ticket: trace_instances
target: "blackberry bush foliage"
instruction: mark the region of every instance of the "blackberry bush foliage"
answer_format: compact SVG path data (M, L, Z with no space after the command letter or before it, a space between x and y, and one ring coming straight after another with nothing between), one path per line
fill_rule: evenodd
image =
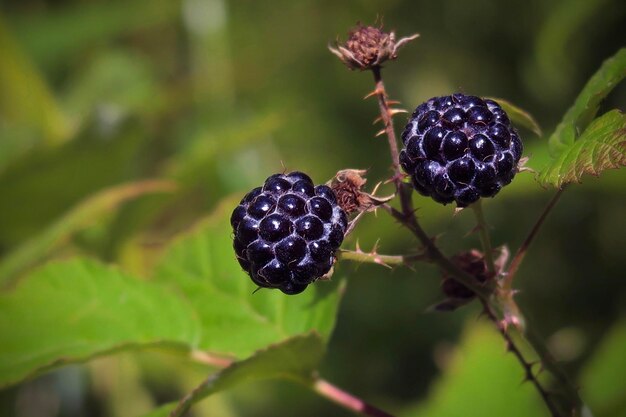
M522 143L515 128L513 128L507 115L495 101L461 94L454 95L433 98L418 106L412 115L402 135L403 149L400 154L400 161L403 168L411 177L413 186L420 194L432 197L435 201L445 204L455 201L460 208L476 202L480 197L494 197L502 187L510 183L517 172L517 165L522 155Z
M540 185L558 187L543 210L532 215L534 205L525 206L509 217L537 217L527 235L513 237L522 244L511 252L503 241L493 247L481 200L495 195L521 170L522 143L513 123L543 135L528 113L503 100L494 101L462 94L435 97L416 107L402 135L402 148L394 127L394 116L404 111L388 96L381 68L398 58L398 51L418 35L400 38L379 28L359 25L342 45L338 42L330 49L349 69L372 73L374 83L367 97L376 100L381 128L376 136L383 136L390 155L381 162L384 151L371 155L371 166L391 165L389 174L368 182L366 170L342 166L325 185L317 185L303 172L272 175L238 202L227 197L204 223L172 243L152 266L155 248L145 242L166 221L163 237L197 213L198 205L178 213L197 184L186 181L216 156L206 151L196 160L197 141L188 143L171 166L191 168L165 172L166 178L183 178L183 188L169 180L141 180L109 187L87 198L23 245L0 247L0 388L27 381L56 367L122 350L164 347L179 359L197 362L213 373L176 404L168 403L148 415L183 416L192 404L207 396L244 382L273 378L289 379L355 412L372 416L392 416L322 379L319 370L340 309L343 285L305 289L320 278L329 279L335 263L347 261L397 268L406 267L419 283L426 279L420 261L440 269L442 300L433 310L451 312L473 302L520 364L524 376L553 417L592 416L579 394L578 384L585 390L584 378L573 384L558 363L560 347L569 337L551 337L551 350L534 334L517 301L520 267L539 230L564 191L584 176L626 165L626 116L616 108L598 116L601 101L626 75L626 48L604 63L593 76L548 140L535 143L549 146L551 158L537 158L547 165L536 171ZM511 382L508 365L499 366L503 349L481 335L473 343L480 355L466 354L471 377L489 376L480 383L502 407L523 405L518 394L506 399L506 381ZM433 210L421 210L414 190L441 203L470 207L462 216L475 214L475 235L424 229L422 219L432 220ZM58 175L41 185L55 191L72 182L77 167L66 158L76 158L76 147L51 146L52 153L42 159L38 149L28 160L50 166ZM24 207L18 198L33 191L32 182L41 182L40 170L26 171L22 163L5 163L0 173L9 188L18 190L2 200L19 208L2 212L10 219ZM347 234L358 230L360 219L386 216L397 222L379 235L381 247L395 246L400 253L379 253L378 239L371 250L363 252L356 238L351 249L341 246ZM143 211L143 203L113 216L124 202L148 193L179 193L175 199L159 198L160 211L149 209L152 220L147 234L133 228L119 237L102 233L105 229L120 230ZM449 415L467 415L464 398L476 391L459 392L459 384L444 381L466 375L453 365L437 392L455 396L460 408L455 414L437 394L433 405L442 404ZM255 149L251 143L268 124L263 117L248 127L256 133L236 135L238 146L219 148L217 155ZM15 397L15 410L22 411L29 392L51 384L35 384L5 391L0 408L11 408L5 399ZM122 124L106 134L112 147L135 135L137 124ZM381 281L369 283L396 297L402 287L397 275L381 274ZM362 321L369 327L374 314L390 326L388 335L404 336L384 310L364 306L373 312ZM100 161L102 143L80 143L80 156L87 161ZM92 258L99 247L105 260L118 253L125 259L119 269ZM600 355L616 365L623 356L622 336L614 353L601 347ZM612 378L602 387L595 378L587 380L602 397L616 385ZM0 39L9 58L15 48L0 21ZM393 298L397 302L419 303L429 295L422 293ZM74 253L91 255L55 261L29 272L33 267L61 254L64 259ZM6 243L15 240L34 225L18 224ZM12 118L7 133L33 130ZM614 406L625 402L616 390L605 411L619 411ZM496 404L482 400L473 414L483 415ZM516 407L519 415L536 415L535 398L530 398L528 411ZM69 194L51 206L61 207L78 197ZM620 368L601 366L600 374L620 374ZM352 294L351 302L369 302L362 292ZM106 368L98 365L90 370L96 380ZM363 283L354 275L348 292ZM23 59L4 59L9 62L21 69ZM256 286L280 291L255 291L247 276ZM150 361L151 366L168 366L168 361ZM418 407L439 416L436 407ZM76 139L52 135L53 141ZM101 188L103 178L96 177L93 184ZM54 109L56 100L47 100L47 107ZM368 350L368 343L351 343ZM456 246L454 254L442 250ZM439 206L439 215L450 213Z
M335 253L341 244L348 224L347 214L338 206L334 192L326 185L315 186L309 176L300 172L294 172L284 175L278 173L267 178L263 186L254 189L246 195L232 213L231 219L234 235L234 247L237 259L242 267L259 287L276 288L287 294L297 294L303 291L309 284L330 271L335 259Z

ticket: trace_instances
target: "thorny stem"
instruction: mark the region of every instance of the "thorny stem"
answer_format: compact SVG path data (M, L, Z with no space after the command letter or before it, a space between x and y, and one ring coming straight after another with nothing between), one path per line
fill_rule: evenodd
M373 263L390 266L393 265L408 265L414 262L419 261L424 259L424 256L419 254L413 255L384 255L373 252L374 253L368 253L357 250L358 251L340 250L336 255L338 260L345 260L366 263Z
M486 312L495 324L512 351L521 363L530 379L536 387L553 416L560 417L561 415L549 395L530 372L532 365L525 360L520 351L498 317L505 316L504 306L492 296L493 289L488 287L479 285L474 277L459 268L442 253L432 240L421 227L415 215L412 200L412 188L403 182L399 162L399 156L396 137L392 122L393 113L390 109L385 88L379 66L372 69L377 87L374 92L377 96L382 120L385 125L385 130L388 140L394 171L393 181L400 199L401 212L387 204L380 205L400 223L411 231L423 246L426 259L434 263L476 294L481 303L486 307ZM542 363L558 380L565 391L571 405L579 408L582 403L577 393L563 372L550 358L545 346L539 339L532 337L527 340L541 359ZM558 200L561 190L553 199L544 212L520 249L512 262L507 279L511 281L527 249L548 213ZM491 256L491 261L487 260L489 267L495 270L487 231L486 227L482 227L484 250L486 256ZM481 224L486 225L479 207L477 215ZM510 302L517 312L518 308L511 298Z
M425 260L436 264L441 269L447 272L454 278L477 294L482 299L489 300L491 293L488 288L481 286L473 276L460 269L445 256L421 227L413 215L407 217L401 212L386 204L380 205L384 209L401 224L409 229L418 239L424 248Z
M466 286L487 300L490 294L485 287L478 285L473 277L461 270L448 259L437 247L432 240L421 227L415 215L412 200L412 188L402 181L402 173L400 168L398 146L392 119L393 113L389 106L388 97L382 77L380 66L372 67L372 70L376 86L374 92L377 95L381 119L385 126L385 130L388 140L394 173L393 181L400 199L401 211L385 204L381 206L386 210L398 221L412 232L424 247L427 258L455 277Z
M388 101L384 83L382 78L380 65L372 68L372 70L376 86L374 91L377 95L381 119L384 124L386 134L388 141L394 173L394 180L397 188L402 176L399 163L399 154L397 141L393 124L392 113Z
M540 216L512 260L507 272L506 276L503 280L503 288L508 290L512 289L513 280L525 256L530 245L533 241L548 215L559 200L565 188L560 188L552 198L544 209Z
M484 215L482 207L482 201L479 199L478 201L471 205L476 218L477 226L484 254L485 261L488 270L492 277L494 276L496 271L493 256L493 251L487 224Z
M511 352L518 360L524 369L525 373L524 381L529 381L533 384L551 413L553 417L557 417L561 416L557 406L553 403L549 393L545 390L535 375L532 370L533 363L527 361L513 339L510 333L500 324L496 315L489 304L483 300L481 300L483 305L485 314L495 325L507 344L507 350Z
M548 371L557 381L555 385L562 390L562 393L570 404L570 406L574 407L578 410L580 410L584 404L579 395L578 390L561 367L557 363L543 341L534 330L534 327L528 326L528 331L524 334L525 338L540 358L542 367Z
M367 403L351 394L346 392L322 379L317 378L312 385L312 389L319 394L336 403L348 409L360 414L373 417L393 417L392 415Z

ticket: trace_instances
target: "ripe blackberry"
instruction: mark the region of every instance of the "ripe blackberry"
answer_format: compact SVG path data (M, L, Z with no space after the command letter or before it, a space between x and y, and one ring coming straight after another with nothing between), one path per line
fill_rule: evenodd
M348 223L347 214L338 206L334 192L326 185L315 186L309 176L300 172L293 172L285 175L278 173L267 178L263 186L254 189L245 196L234 210L231 217L231 223L234 233L234 250L241 266L259 287L276 288L287 294L299 294L311 283L328 272L334 263L336 251L342 243Z
M464 207L476 201L481 197L494 197L502 187L510 183L517 172L517 166L523 150L522 144L516 129L512 127L508 117L502 108L494 101L461 94L454 94L450 96L435 97L417 107L410 119L402 135L404 147L400 154L400 162L403 168L412 178L413 187L421 194L432 197L435 201L445 204L455 201L459 207Z

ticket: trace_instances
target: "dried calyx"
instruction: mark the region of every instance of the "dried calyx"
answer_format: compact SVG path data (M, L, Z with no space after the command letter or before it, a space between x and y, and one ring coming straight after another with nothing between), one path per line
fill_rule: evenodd
M338 205L348 214L359 212L373 211L380 205L386 203L394 196L378 197L361 190L367 181L365 177L367 170L345 169L337 172L335 176L328 184L334 192L337 198Z
M338 57L347 66L352 70L356 69L365 70L380 66L383 62L397 58L397 51L403 46L420 35L416 34L397 40L393 31L388 33L377 27L358 24L356 27L350 30L348 40L343 44L336 42L334 47L329 46L329 50Z
M438 311L451 311L471 301L475 296L474 292L444 272L442 278L441 288L447 299L433 307ZM466 252L462 252L456 255L451 259L456 266L474 277L479 284L484 284L490 279L494 277L489 274L486 266L483 253L475 249Z

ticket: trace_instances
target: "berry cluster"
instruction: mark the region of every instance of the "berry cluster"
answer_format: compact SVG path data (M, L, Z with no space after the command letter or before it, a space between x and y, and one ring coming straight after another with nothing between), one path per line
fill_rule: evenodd
M263 186L254 189L246 195L232 213L231 222L234 233L234 247L239 264L250 276L254 283L261 287L276 288L287 294L299 294L311 283L328 272L334 263L336 251L342 243L348 224L347 214L338 206L333 190L324 185L315 186L309 176L300 172L293 172L285 175L278 173L267 178Z
M464 207L476 201L481 197L492 197L498 193L502 187L510 183L517 171L517 166L522 153L522 144L517 132L512 126L504 110L494 101L461 94L454 94L450 96L435 97L417 107L410 119L402 135L404 147L400 154L400 161L403 168L412 178L413 187L421 194L432 197L435 201L445 204L455 201L459 207Z

